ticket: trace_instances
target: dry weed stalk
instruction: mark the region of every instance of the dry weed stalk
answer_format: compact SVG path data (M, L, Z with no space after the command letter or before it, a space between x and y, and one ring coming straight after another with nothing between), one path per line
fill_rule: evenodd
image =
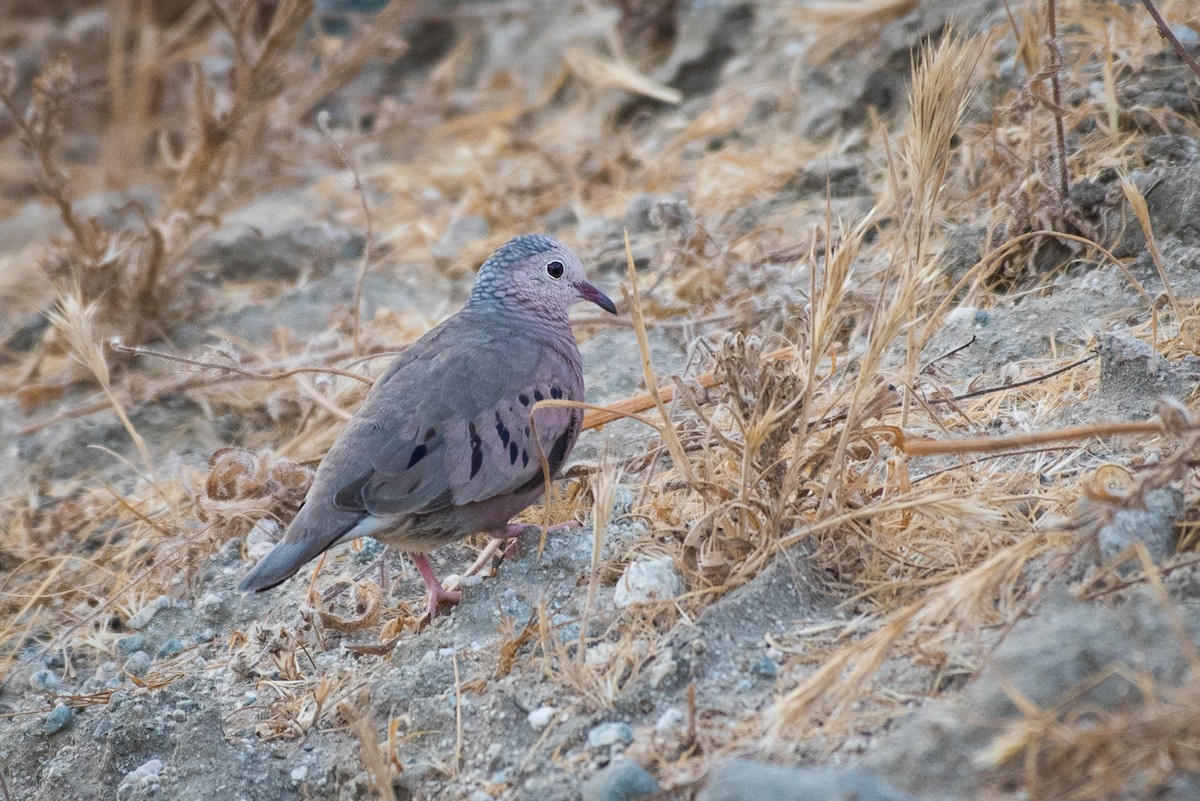
M67 192L67 174L57 163L56 146L68 116L67 100L75 86L74 73L65 58L54 63L35 81L33 99L24 115L16 105L11 74L0 74L0 100L18 123L24 144L36 157L42 191L54 201L71 238L54 242L41 257L43 270L59 284L77 287L84 304L97 304L98 324L138 343L160 333L173 305L165 294L171 263L214 216L209 206L239 159L255 151L247 137L259 131L271 103L287 86L283 76L286 51L312 12L312 0L284 0L278 4L264 36L254 35L256 1L244 0L231 31L239 56L231 101L227 109L219 110L212 89L198 69L194 71L194 139L177 155L163 149L164 160L177 174L162 211L140 231L108 231L93 218L81 218ZM139 36L132 96L119 87L113 95L114 127L129 132L147 127L139 115L146 106L145 74L160 54L148 51L145 37ZM114 86L125 87L125 41L114 38L110 66ZM114 21L114 32L131 22L119 13Z
M76 289L64 291L57 308L47 313L50 322L68 344L71 356L92 374L130 437L143 463L143 467L155 486L159 485L154 466L144 441L133 425L112 387L108 365L94 328L97 306L96 301L86 302Z
M353 728L360 745L360 757L370 776L372 787L381 801L397 801L392 781L393 760L388 757L390 750L386 751L381 747L370 715L354 715L353 720ZM457 676L457 661L454 669Z
M942 39L936 50L926 49L912 69L913 81L910 93L910 127L900 148L900 158L904 169L902 226L906 257L893 307L885 315L885 319L893 319L892 327L901 324L893 316L906 309L908 318L905 384L911 390L915 386L920 344L926 337L917 337L913 324L918 312L919 292L933 274L937 261L928 255L930 241L941 214L942 198L953 145L971 97L971 77L985 42L964 38L952 30ZM885 325L883 342L888 345L900 329L889 334ZM929 320L925 330L930 331L939 320ZM906 423L909 407L905 405L901 423Z

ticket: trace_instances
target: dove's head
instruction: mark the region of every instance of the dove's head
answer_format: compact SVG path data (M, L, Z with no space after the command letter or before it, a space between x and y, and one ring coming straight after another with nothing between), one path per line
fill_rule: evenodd
M570 305L581 300L589 301L611 313L616 314L616 308L612 301L587 281L583 264L571 248L555 239L542 235L525 235L510 240L493 253L481 267L477 275L468 305L520 309L542 315L565 318Z

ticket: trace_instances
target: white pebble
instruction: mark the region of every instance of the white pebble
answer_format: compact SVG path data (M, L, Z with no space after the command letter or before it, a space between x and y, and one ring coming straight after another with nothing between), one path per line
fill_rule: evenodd
M598 642L587 649L585 657L585 664L590 667L603 667L611 662L615 648L614 644L607 642Z
M139 630L144 629L161 609L170 606L172 602L167 596L159 596L141 609L126 622L126 627L133 630Z
M291 770L290 775L293 782L302 782L308 779L308 766L301 766Z
M671 557L662 557L655 559L646 559L634 561L627 566L617 584L614 593L614 603L619 607L626 607L638 604L673 599L682 592L682 582Z
M685 722L685 714L679 709L675 707L671 707L666 710L658 719L655 724L655 731L660 735L665 735L678 728Z
M267 555L271 551L281 535L280 524L272 518L262 518L256 522L246 538L246 552L249 557L256 562Z
M557 711L556 707L550 706L542 706L532 711L528 714L527 719L532 728L539 731L548 726L553 719Z

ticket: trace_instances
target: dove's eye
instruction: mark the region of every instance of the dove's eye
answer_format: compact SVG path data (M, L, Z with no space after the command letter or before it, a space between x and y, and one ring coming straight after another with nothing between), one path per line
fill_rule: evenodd
M559 279L563 276L565 268L563 262L556 260L546 263L546 271L549 276L554 279Z

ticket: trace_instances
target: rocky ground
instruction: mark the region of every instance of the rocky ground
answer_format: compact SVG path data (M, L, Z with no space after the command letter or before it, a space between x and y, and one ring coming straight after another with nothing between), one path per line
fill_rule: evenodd
M5 188L0 223L0 593L0 797L16 799L498 799L1105 799L1190 799L1200 796L1196 520L1190 408L1200 373L1200 85L1135 4L1060 3L1071 196L1054 199L1052 115L1030 98L1044 18L984 0L798 7L721 0L688 3L418 5L388 20L405 46L379 49L321 99L365 186L361 198L343 158L286 92L264 125L264 156L221 181L170 259L170 284L153 325L130 329L128 309L98 293L94 336L193 359L192 365L106 348L123 423L62 327L46 322L57 295L51 238L72 236L59 211L36 195L36 166L1 113ZM510 234L540 229L576 244L596 284L623 303L616 322L581 311L577 322L590 403L608 405L646 391L623 249L626 229L647 312L648 355L658 375L682 379L666 427L625 419L585 433L546 516L582 523L466 572L486 543L470 541L430 555L436 569L465 590L462 605L422 627L423 586L411 565L370 541L342 548L272 593L244 597L235 586L287 523L312 468L362 394L358 381L319 373L256 381L230 371L326 364L377 376L390 352L457 308L482 257ZM912 284L925 329L898 327L868 367L910 224L895 161L905 151L913 54L947 36L952 17L981 51L930 237L933 272ZM104 52L116 7L16 4L4 43L22 102L35 75L61 50L84 65ZM807 412L832 422L774 452L784 464L812 457L793 506L744 447L778 387L820 386ZM791 343L804 351L836 253L870 213L824 353L791 369L722 368L748 332L763 352ZM135 169L73 202L111 232L141 231L155 215L181 215L161 173ZM907 457L884 429L931 437L1001 435L1093 425L1095 436L1037 445L1003 457ZM914 343L923 411L878 406L854 419L858 374L880 375L879 398L899 390ZM110 154L102 141L68 129L58 146L78 185ZM1160 3L1179 41L1200 58L1200 18L1188 2ZM194 47L206 75L224 80L233 48L216 27ZM1161 398L1175 399L1174 427L1106 438L1104 424L1162 414ZM361 346L355 349L350 312L365 256ZM694 460L685 472L662 442L668 427ZM351 53L367 22L354 17L339 48ZM827 454L843 429L851 442L840 463ZM1139 225L1135 197L1143 196L1153 238ZM1096 55L1104 32L1114 61Z

